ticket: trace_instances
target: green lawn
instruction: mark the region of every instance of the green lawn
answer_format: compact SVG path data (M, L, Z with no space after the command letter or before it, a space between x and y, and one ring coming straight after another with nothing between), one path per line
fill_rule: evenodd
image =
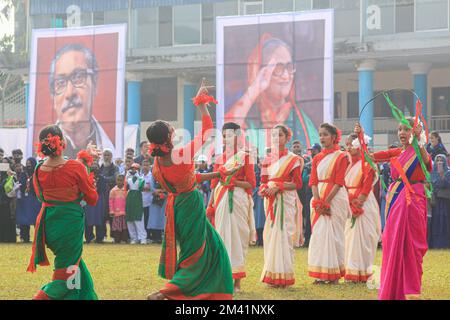
M157 268L159 260L160 245L136 245L90 244L85 246L84 257L94 279L96 290L100 299L144 299L149 292L154 291L161 287L166 281L157 277ZM352 284L342 283L336 286L330 285L312 285L312 279L307 276L307 249L302 248L296 250L296 284L291 288L285 290L268 288L259 281L263 260L263 251L261 247L250 249L248 257L247 270L247 277L242 284L243 292L237 295L236 299L349 299L376 299L378 290L371 290L364 284ZM0 244L0 299L30 299L42 284L48 282L51 277L52 267L39 267L36 274L27 273L26 269L31 251L31 244ZM450 250L430 250L424 258L423 299L450 299L450 271L449 273ZM378 251L376 264L380 265L381 252ZM52 261L51 252L48 258Z

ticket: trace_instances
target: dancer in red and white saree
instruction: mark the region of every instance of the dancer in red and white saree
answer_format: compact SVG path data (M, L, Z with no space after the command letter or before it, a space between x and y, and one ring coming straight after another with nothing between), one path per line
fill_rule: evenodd
M249 244L256 243L256 233L253 209L253 203L252 192L256 185L256 179L254 170L254 166L250 160L250 155L243 150L239 150L238 145L238 139L240 135L240 126L235 123L230 122L224 124L222 130L225 152L217 158L214 167L214 171L219 172L224 169L231 170L239 166L243 166L231 177L224 176L222 179L213 179L211 185L213 191L207 212L210 219L223 240L229 256L232 268L234 283L234 291L239 293L241 279L246 277L245 265Z
M319 131L320 141L323 147L322 151L313 158L312 166L309 184L312 189L313 195L311 202L311 226L312 234L310 240L308 254L308 275L316 279L315 283L326 281L336 283L344 274L344 232L346 220L350 217L350 208L344 179L349 163L346 152L340 151L339 144L341 134L338 128L324 122L320 127Z
M345 231L345 280L355 282L366 282L372 274L372 269L381 232L380 208L373 192L373 187L378 179L376 173L367 163L363 163L361 159L361 148L357 134L353 134L348 137L346 143L348 152L351 157L351 164L345 178L345 184L348 192L350 205L352 212L352 219L347 220Z
M302 158L292 153L286 148L286 144L292 136L290 129L282 125L277 125L273 131L273 138L272 153L264 159L262 166L260 193L264 198L264 206L266 214L266 220L263 233L264 251L264 266L261 281L272 286L285 287L295 284L294 269L294 245L298 246L303 243L302 222L302 206L296 190L302 187L302 181L301 177L304 163ZM276 141L280 145L275 145Z

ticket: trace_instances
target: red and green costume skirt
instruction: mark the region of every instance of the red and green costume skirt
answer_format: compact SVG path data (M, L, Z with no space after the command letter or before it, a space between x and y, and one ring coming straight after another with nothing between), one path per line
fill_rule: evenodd
M54 270L52 281L44 285L33 299L86 300L95 300L99 298L95 292L92 278L82 258L84 229L84 212L82 208L78 203L72 202L59 202L56 204L52 201L44 202L40 213L37 219L35 240L33 244L33 251L28 271L34 272L36 269L36 265L44 266L49 264L45 251L45 245L55 254L54 265Z
M178 259L176 259L175 270L173 276L166 274L166 270L171 269L166 265L171 260L167 258L166 250L168 243L167 234L171 219L167 216L166 229L166 235L164 239L159 270L159 276L172 279L159 291L169 299L200 299L223 300L232 299L233 289L232 269L226 249L219 235L207 219L202 195L196 188L195 190L177 195L170 194L168 201L168 206L173 205L173 211L169 208L167 215L173 214L174 235L179 248Z

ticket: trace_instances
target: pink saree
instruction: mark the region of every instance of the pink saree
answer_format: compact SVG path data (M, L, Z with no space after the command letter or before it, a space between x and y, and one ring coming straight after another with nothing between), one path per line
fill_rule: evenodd
M414 171L420 164L412 146L410 146L398 156L398 160L405 172L412 187L410 204L407 200L407 189L401 180L399 172L392 166L391 172L394 182L390 185L386 203L387 220L382 239L382 257L381 280L379 294L379 300L405 300L407 296L418 296L421 292L422 266L423 258L428 248L427 243L427 202L423 183L411 180Z

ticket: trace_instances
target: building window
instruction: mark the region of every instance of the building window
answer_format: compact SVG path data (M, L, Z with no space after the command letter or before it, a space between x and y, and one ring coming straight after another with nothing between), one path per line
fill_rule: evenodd
M414 0L396 0L396 4L395 11L396 12L395 19L396 23L395 28L396 33L410 32L414 32Z
M359 92L348 92L347 95L347 102L348 106L347 111L347 117L348 119L352 119L359 118Z
M335 10L335 37L354 36L359 36L360 32L360 0L333 0L333 7Z
M206 4L202 4L202 43L205 44L209 44L214 43L215 28L214 17L214 4L210 3Z
M238 15L238 1L234 0L228 0L230 1L219 2L212 4L202 4L202 44L208 44L215 43L215 33L216 29L215 18L222 16L229 16Z
M241 15L248 15L259 14L263 13L263 3L262 1L254 0L241 0L240 3L240 11Z
M190 5L177 6L173 7L174 33L174 45L201 44L201 4L194 4Z
M168 6L164 7L159 7L159 30L158 34L159 44L160 47L172 46L172 7L166 7Z
M331 1L329 0L313 0L313 9L326 9L331 8Z
M312 0L294 0L294 7L295 11L302 11L311 10L312 6Z
M264 12L267 13L290 12L294 11L293 10L293 1L291 0L265 0L264 3Z
M432 88L432 116L444 116L448 117L450 114L450 87L435 87L437 88Z
M218 2L214 4L215 14L216 18L218 16L229 16L238 15L238 1L236 0L227 0L229 1Z
M128 10L119 10L115 11L105 11L104 14L104 23L107 24L127 23L128 21Z
M343 118L342 109L342 96L341 92L335 92L334 95L334 119L341 119Z
M133 41L135 48L151 48L158 47L158 7L151 7L149 8L142 8L133 10L133 19L135 27L134 32L132 32L134 38Z
M164 79L158 79L144 80L142 86L142 100L141 117L142 121L154 121L158 119L164 119L168 121L177 121L177 78L166 78Z
M93 25L101 25L105 24L105 13L103 12L93 12Z
M399 91L393 91L389 93L389 97L394 104L396 106L403 112L406 117L410 116L414 116L413 103L414 105L414 96L411 92L404 90ZM381 118L392 117L391 110L385 98L381 95L374 99L373 103L374 115L375 118ZM374 96L378 95L382 91L375 91Z
M50 15L32 15L31 18L32 29L46 28L50 28L52 25L52 16Z
M448 0L416 0L416 7L415 11L416 19L416 31L436 30L449 28L449 6Z

